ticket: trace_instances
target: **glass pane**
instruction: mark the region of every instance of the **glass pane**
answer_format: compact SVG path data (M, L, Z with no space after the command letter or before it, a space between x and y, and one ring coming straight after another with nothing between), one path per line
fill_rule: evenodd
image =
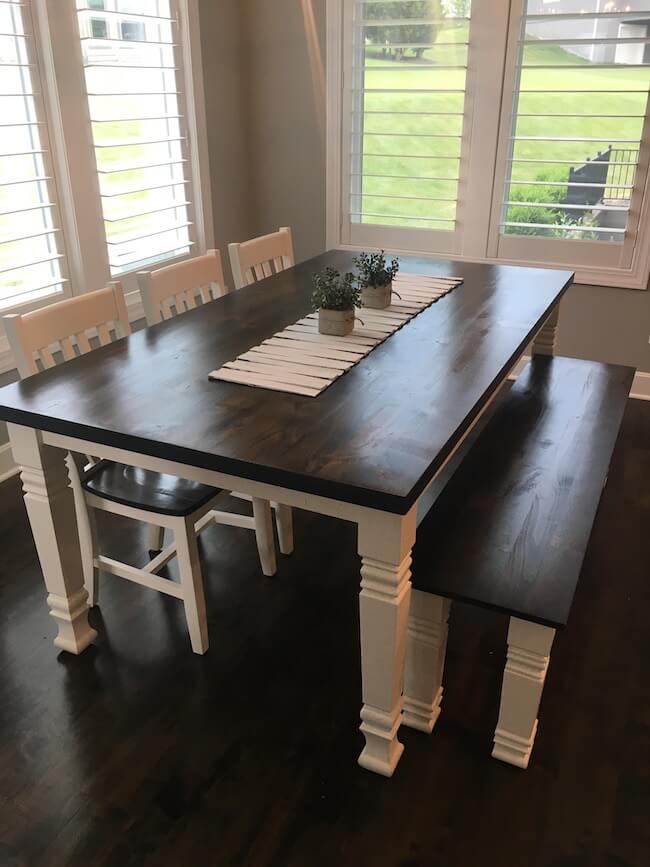
M519 51L519 72L503 220L504 233L610 242L622 242L628 225L631 196L636 179L650 80L650 2L645 0L623 7L594 0L526 0Z
M116 274L189 252L191 248L190 223L190 191L186 176L185 137L182 121L174 46L175 26L168 0L103 0L105 34L97 39L88 28L88 5L80 0L78 7L90 111L111 271ZM101 17L95 12L91 20Z
M0 30L7 35L0 37L0 102L0 121L2 128L0 139L0 309L61 291L65 281L61 269L62 258L58 246L54 209L54 191L46 160L47 142L34 94L40 89L35 70L29 63L25 25L29 9L23 4L5 2L0 7Z
M398 0L394 2L358 2L356 10L355 43L353 70L353 109L351 214L353 222L444 230L454 230L464 115L470 8L470 0Z

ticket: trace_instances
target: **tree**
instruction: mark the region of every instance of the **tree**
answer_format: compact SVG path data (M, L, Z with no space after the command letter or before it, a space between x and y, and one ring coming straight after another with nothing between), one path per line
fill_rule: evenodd
M417 58L421 58L427 47L435 43L439 28L439 21L443 16L442 0L411 0L405 3L388 1L369 5L366 10L366 20L393 21L411 19L415 22L424 20L428 23L398 24L387 24L366 28L366 38L371 44L380 45L389 56L398 58L405 56L407 51L411 50ZM390 46L403 44L416 45L413 49L395 48Z
M445 14L451 17L458 17L465 18L470 16L471 0L442 0L442 4Z

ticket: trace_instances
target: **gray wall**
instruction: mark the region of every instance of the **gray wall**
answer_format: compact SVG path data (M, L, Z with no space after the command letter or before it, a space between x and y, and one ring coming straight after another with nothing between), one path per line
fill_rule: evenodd
M199 0L202 57L203 63L207 129L216 247L224 252L224 265L228 271L227 243L237 240L242 240L249 236L251 223L250 176L249 167L252 157L249 146L247 81L244 44L244 20L241 0Z
M321 252L325 245L325 1L319 0L244 0L245 24L244 47L248 79L248 131L251 143L250 190L252 209L251 235L272 231L284 224L293 227L296 256L303 259Z

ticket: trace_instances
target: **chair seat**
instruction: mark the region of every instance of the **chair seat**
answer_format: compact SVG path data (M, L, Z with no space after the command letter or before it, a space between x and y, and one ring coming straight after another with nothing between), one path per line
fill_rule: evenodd
M158 514L181 517L188 516L199 509L220 493L220 489L174 476L141 469L106 460L101 460L84 474L81 485L87 492L111 501Z

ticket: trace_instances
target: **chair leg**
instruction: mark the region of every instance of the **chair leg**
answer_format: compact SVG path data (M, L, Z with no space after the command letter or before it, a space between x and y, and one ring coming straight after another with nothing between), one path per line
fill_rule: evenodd
M78 469L73 455L68 453L66 459L71 486L73 490L75 509L81 554L85 588L88 595L88 604L90 608L98 604L98 576L94 564L94 560L96 553L96 542L97 538L93 510L88 507L81 483Z
M88 603L91 608L99 605L99 570L95 564L96 559L101 552L96 525L96 517L94 508L87 507L86 511L89 530L92 543L91 551L89 557L84 553L83 542L82 543L82 554L84 569L84 580L86 589L88 593Z
M275 576L277 569L277 565L271 506L268 501L257 498L252 498L256 540L263 574L268 577Z
M442 681L446 650L450 601L444 598L412 589L409 615L403 709L403 721L405 725L430 734L439 716L443 690Z
M159 551L163 549L164 545L164 534L165 530L164 527L158 527L154 525L148 525L147 530L147 549L150 551Z
M190 519L180 519L174 528L174 533L183 598L187 623L193 651L198 654L203 654L208 650L209 644L206 610L200 560L197 539L194 529L194 521Z
M555 633L555 629L511 617L508 635L508 654L504 674L499 717L494 739L493 757L521 768L527 768L535 739L538 723L537 717L550 657L550 652Z
M284 555L288 555L292 554L294 549L293 530L293 519L291 507L277 503L272 504L274 510L279 542L280 552Z

